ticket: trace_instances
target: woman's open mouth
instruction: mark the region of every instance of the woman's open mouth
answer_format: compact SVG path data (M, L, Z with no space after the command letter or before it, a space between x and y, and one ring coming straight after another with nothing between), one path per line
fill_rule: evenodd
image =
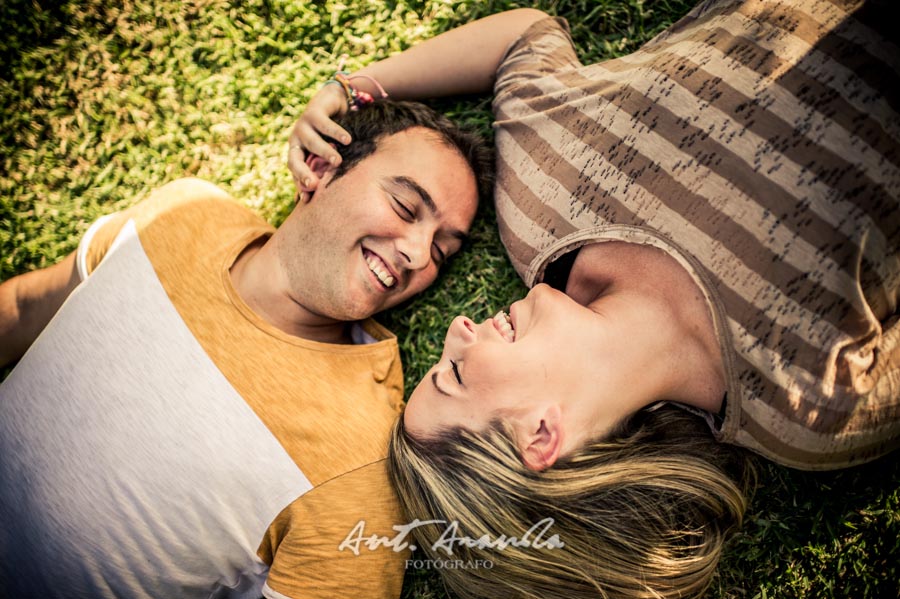
M500 333L503 338L509 342L514 342L515 338L515 331L512 324L510 316L501 309L492 319L495 327Z

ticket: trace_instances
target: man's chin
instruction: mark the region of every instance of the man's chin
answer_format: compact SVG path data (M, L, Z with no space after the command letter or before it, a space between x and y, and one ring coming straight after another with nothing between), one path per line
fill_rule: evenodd
M345 302L339 306L331 305L328 316L341 321L356 321L365 319L395 307L408 299L412 296L407 288L402 295L395 290L375 291L369 290L360 297L353 298L345 296Z
M330 306L328 311L324 315L335 320L345 322L350 322L364 320L386 309L388 306L380 305L374 305L371 303L365 303L350 302L340 306Z

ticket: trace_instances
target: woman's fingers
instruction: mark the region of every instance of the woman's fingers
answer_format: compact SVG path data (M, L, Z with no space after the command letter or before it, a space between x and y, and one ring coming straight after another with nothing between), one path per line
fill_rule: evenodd
M294 181L295 187L298 193L309 190L314 189L319 180L305 162L306 154L301 146L297 143L295 143L292 136L288 152L288 166Z
M327 117L317 122L312 116L299 122L295 128L298 142L305 152L320 156L336 167L341 161L341 156L333 146L323 136L334 139L345 145L343 140L349 138L349 134Z
M317 105L314 110L305 113L306 121L319 135L326 136L343 145L350 143L351 139L350 134L332 119L339 114L337 108L326 106ZM338 107L344 107L344 103L340 103Z
M288 154L288 165L293 177L298 192L313 190L318 182L318 178L307 163L307 156L312 155L320 156L334 166L340 165L341 157L326 137L343 144L349 143L351 139L349 134L331 118L346 110L347 106L343 91L339 86L327 85L320 90L309 103L305 111L296 122L290 135Z

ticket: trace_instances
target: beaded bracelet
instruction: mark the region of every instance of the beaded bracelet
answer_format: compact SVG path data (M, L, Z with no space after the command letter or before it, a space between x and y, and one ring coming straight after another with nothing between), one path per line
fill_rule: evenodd
M343 89L346 96L349 109L355 111L362 107L375 101L372 95L356 87L352 82L353 79L363 78L371 82L380 93L381 98L387 98L388 94L378 81L372 77L367 75L350 75L350 73L341 69L347 56L342 55L337 71L333 77L324 84L325 85L334 83L340 85Z

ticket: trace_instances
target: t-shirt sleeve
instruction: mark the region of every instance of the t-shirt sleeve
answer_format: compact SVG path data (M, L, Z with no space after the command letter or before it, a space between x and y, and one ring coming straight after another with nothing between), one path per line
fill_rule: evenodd
M128 218L124 211L101 216L94 222L82 238L77 249L76 258L77 270L82 281L86 279L100 263L109 250Z
M538 21L530 26L521 37L510 46L500 64L494 86L495 100L495 107L513 95L520 98L529 96L527 82L557 72L579 68L581 64L577 57L566 19L551 17Z
M286 508L271 525L259 549L260 558L271 566L263 592L268 599L328 599L336 597L363 597L377 599L397 599L401 591L405 561L410 555L407 550L396 552L382 545L372 550L365 542L374 535L391 539L396 533L392 527L403 523L397 500L388 482L386 460L380 460L321 484L299 498Z
M196 178L185 178L173 181L155 190L145 199L125 210L100 217L91 226L82 238L76 251L76 264L81 281L86 279L114 246L115 241L125 224L130 220L134 220L139 231L162 213L170 211L180 204L203 198L230 198L226 193L211 183Z

